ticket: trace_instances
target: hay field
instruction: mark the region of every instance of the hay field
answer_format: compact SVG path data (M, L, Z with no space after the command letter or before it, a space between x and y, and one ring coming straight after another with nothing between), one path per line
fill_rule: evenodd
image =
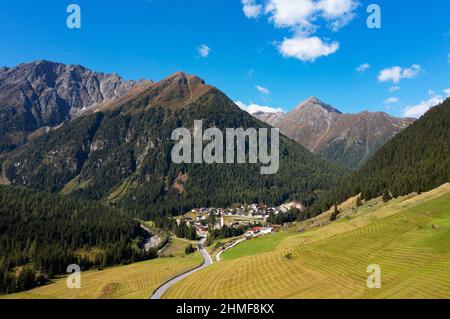
M82 274L81 281L82 289L68 289L66 285L66 278L57 279L54 283L28 291L10 295L0 296L4 299L52 299L56 298L77 299L97 299L101 298L110 299L122 298L131 299L142 299L149 298L153 291L163 283L174 276L200 265L203 260L198 252L185 257L160 258L124 266L113 267L100 271L88 271Z
M209 267L185 279L173 287L166 293L165 298L379 298L450 298L450 184L446 184L432 191L418 195L406 196L387 203L378 200L367 203L356 212L343 214L343 217L334 222L321 227L313 227L302 233L292 231L243 242L236 247L224 253L224 260ZM381 289L368 289L366 283L368 275L367 266L371 264L378 264L381 268ZM275 243L269 242L271 237ZM328 219L322 218L323 223Z

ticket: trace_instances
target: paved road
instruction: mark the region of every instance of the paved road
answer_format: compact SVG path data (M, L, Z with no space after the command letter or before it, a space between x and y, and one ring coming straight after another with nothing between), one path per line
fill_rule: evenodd
M199 250L203 257L204 261L202 265L185 273L175 277L165 283L156 290L150 298L151 299L160 299L164 295L167 290L178 282L193 274L194 273L199 271L207 267L213 263L211 258L204 248L203 245L206 240L206 237L200 240L197 245Z
M243 238L241 239L240 239L235 242L231 245L223 250L220 251L216 256L216 261L220 261L221 259L221 257L222 253L229 249L233 248L234 247L241 242L245 241L246 239L247 238Z

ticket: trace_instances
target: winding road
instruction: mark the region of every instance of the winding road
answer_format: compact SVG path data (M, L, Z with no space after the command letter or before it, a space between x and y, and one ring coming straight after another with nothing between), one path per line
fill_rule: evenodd
M228 247L220 251L216 256L216 260L218 263L221 259L221 257L222 253L229 249L230 249L234 247L240 243L246 240L246 238L243 238L238 240Z
M213 263L213 262L210 256L204 248L203 245L206 240L206 236L198 242L198 248L204 259L203 264L198 267L191 270L175 277L171 279L165 283L155 290L150 299L160 299L164 295L166 291L178 282L195 273L207 267Z

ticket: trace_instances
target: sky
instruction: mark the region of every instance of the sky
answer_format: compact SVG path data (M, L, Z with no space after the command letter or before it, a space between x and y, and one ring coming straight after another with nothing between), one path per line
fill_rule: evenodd
M430 106L438 103L450 95L450 1L446 0L218 0L135 0L131 1L83 0L44 0L38 1L2 0L0 4L0 66L11 67L21 63L42 59L69 64L79 64L99 72L117 73L127 79L150 79L158 81L177 71L182 71L199 76L208 83L217 87L246 110L290 111L304 99L314 96L346 113L356 113L364 110L383 111L395 116L420 117ZM74 11L66 12L71 3L80 7L80 28L68 28L67 19ZM381 28L369 28L367 21L374 11L367 12L368 6L376 3L380 11Z

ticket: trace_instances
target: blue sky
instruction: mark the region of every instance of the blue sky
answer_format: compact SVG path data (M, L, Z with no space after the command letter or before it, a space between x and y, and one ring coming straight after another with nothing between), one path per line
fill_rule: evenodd
M0 65L7 66L43 59L71 64L80 64L97 71L118 73L128 79L148 79L159 80L179 70L198 75L244 105L268 106L289 111L301 101L313 95L345 112L384 111L397 116L421 114L427 106L450 95L450 73L450 2L446 0L374 0L370 1L342 0L138 0L131 1L83 0L54 0L32 1L2 0L0 6ZM81 29L69 29L66 25L66 7L73 2L81 7ZM366 24L367 17L366 8L372 2L381 7L381 29L369 29Z

